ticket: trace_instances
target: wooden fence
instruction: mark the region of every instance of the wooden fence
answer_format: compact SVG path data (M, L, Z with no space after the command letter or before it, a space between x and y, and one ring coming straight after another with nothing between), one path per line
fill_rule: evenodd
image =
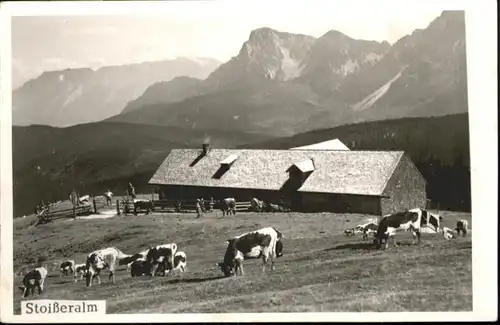
M109 204L104 195L93 197L92 197L91 196L88 203L74 208L69 200L63 201L56 205L50 207L44 212L38 215L38 224L45 223L58 219L67 218L74 218L77 216L96 214L104 210L116 210L117 214L134 214L134 202L125 196L115 196ZM141 194L136 196L137 199L151 200L152 204L151 212L167 212L192 213L196 213L196 200L159 200L157 194ZM236 212L245 212L250 210L251 202L236 202L235 208ZM215 202L211 206L209 201L205 201L204 212L208 212L212 210L219 210L221 207L219 202ZM142 213L147 212L143 209L136 211Z
M192 213L196 212L196 200L152 200L152 212L167 212L188 213ZM127 200L116 200L117 214L129 214L134 212L134 206L133 201ZM251 206L251 202L236 202L235 208L236 212L244 212L249 211ZM210 201L204 201L205 205L205 212L212 210L220 209L220 204L215 204L210 208ZM137 212L145 212L143 209Z

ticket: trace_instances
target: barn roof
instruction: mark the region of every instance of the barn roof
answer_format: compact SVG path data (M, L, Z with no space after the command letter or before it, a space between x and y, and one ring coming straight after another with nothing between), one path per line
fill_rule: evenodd
M148 183L152 185L175 185L276 190L280 190L289 177L287 170L296 163L313 159L314 163L314 170L298 190L302 192L335 193L366 195L381 195L396 166L403 155L403 151L349 151L319 150L250 150L212 149L204 157L201 150L193 149L173 149ZM232 155L237 155L238 159L226 170L221 170L220 162Z
M338 139L332 139L334 140L330 140L308 145L297 147L291 148L291 150L306 150L304 149L311 150L350 150L347 146Z

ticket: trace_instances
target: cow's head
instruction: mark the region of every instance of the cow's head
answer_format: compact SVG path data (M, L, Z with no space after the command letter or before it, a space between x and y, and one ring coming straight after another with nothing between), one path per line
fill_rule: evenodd
M283 245L282 240L278 240L280 241L277 241L275 249L276 256L279 258L279 257L283 256Z
M227 249L224 258L223 262L217 264L226 277L231 275L233 272L234 266L235 250L234 246L236 238L231 238L226 241L227 245Z

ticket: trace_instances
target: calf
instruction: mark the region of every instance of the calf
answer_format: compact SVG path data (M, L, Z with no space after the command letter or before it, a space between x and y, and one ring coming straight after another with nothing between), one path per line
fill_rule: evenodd
M279 231L272 227L268 227L259 230L243 234L239 236L227 240L227 247L223 262L217 264L225 276L230 276L234 272L235 276L240 270L240 275L244 275L242 262L246 259L253 259L262 258L263 260L262 271L265 272L265 267L269 259L271 260L271 270L274 270L274 260L282 256L283 254L283 247L282 240L283 236Z
M19 287L23 293L23 297L27 297L31 291L31 293L33 296L35 287L38 288L38 293L39 295L43 292L44 288L44 282L48 272L47 272L46 268L42 266L43 267L38 267L30 271L24 276L22 281L23 285Z
M456 225L456 229L457 235L460 235L461 231L464 237L465 235L466 237L468 230L468 221L466 220L458 220Z
M234 198L226 198L221 201L221 209L223 213L223 216L227 214L228 215L230 215L232 213L234 216L236 213L236 208L235 210L236 204L236 202Z
M62 277L63 275L66 276L69 274L73 274L75 271L75 261L73 260L65 260L67 261L63 261L60 265L60 276Z
M181 272L185 272L187 269L187 257L184 251L179 251L175 253L174 258L174 269L172 270L177 270Z
M418 208L392 214L386 215L381 219L374 237L374 244L378 250L381 246L383 241L385 240L385 248L388 248L389 237L392 237L394 246L396 245L395 235L397 231L412 231L413 239L414 242L416 237L418 240L418 244L420 244L420 231L423 214L427 214L427 211Z
M149 214L152 210L153 212L153 204L152 200L136 199L135 198L133 202L134 206L134 215L137 215L137 211L140 210L146 210L146 214Z
M363 240L367 240L370 234L376 234L378 228L378 224L374 223L375 222L371 222L367 224L362 228L363 236Z
M150 265L150 275L155 276L160 266L163 271L165 276L167 274L174 268L174 256L177 250L177 246L174 242L169 244L160 245L155 247L151 247L148 252L146 258L148 265Z
M457 237L456 236L452 229L451 229L447 227L443 227L442 230L443 236L445 240L453 239Z
M74 266L74 282L77 283L78 276L80 276L80 280L84 280L83 279L87 271L86 264L84 263L80 264L78 264Z

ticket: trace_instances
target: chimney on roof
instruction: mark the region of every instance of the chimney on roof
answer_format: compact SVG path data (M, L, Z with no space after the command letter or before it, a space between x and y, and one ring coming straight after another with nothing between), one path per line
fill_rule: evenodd
M207 155L210 150L210 144L208 142L204 142L202 146L202 150L203 150L202 154L203 156Z

